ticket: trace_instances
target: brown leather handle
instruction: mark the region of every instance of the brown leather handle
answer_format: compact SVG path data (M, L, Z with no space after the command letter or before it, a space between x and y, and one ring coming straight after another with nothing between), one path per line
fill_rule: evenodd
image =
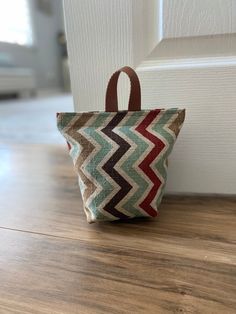
M135 71L131 68L127 66L125 66L120 69L113 74L110 79L108 83L106 94L105 107L105 111L108 112L117 112L118 110L118 106L117 85L119 76L121 72L125 73L129 76L131 84L130 94L129 101L128 110L131 111L137 111L141 110L141 91L139 79Z

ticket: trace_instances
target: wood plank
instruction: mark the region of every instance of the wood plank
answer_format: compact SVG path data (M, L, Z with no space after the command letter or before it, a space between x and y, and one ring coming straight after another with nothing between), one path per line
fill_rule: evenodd
M194 258L184 258L176 256L174 251L163 252L159 251L155 252L142 251L105 245L95 245L86 241L67 239L30 234L6 230L0 230L1 245L0 250L1 279L0 292L0 307L1 313L49 313L175 313L179 312L188 313L234 313L236 288L235 281L235 269L226 263L218 262L201 261Z
M148 231L148 234L178 236L190 239L199 239L232 243L236 243L236 236L233 232L236 228L236 219L235 215L236 205L236 197L229 198L219 197L169 197L163 200L160 210L161 214L159 219L149 220L137 220L119 224L120 223L93 225L87 225L82 208L82 204L75 174L73 170L72 163L65 147L46 145L1 145L0 150L1 159L0 164L1 169L0 184L1 188L0 203L0 226L7 228L17 229L71 238L89 239L108 234L113 230L124 233L127 228L134 229Z
M165 198L161 207L161 216L157 219L141 219L124 222L87 224L82 208L82 203L71 161L64 147L48 145L9 145L5 144L0 146L0 184L1 188L0 207L0 313L120 313L235 313L236 309L235 297L236 291L236 231L235 197L190 197L170 196Z

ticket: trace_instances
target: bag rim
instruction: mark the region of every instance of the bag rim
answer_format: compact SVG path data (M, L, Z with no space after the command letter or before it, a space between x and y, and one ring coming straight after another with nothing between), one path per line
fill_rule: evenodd
M139 115L143 113L148 113L154 111L166 112L168 114L179 113L187 110L184 108L172 108L160 109L156 108L154 109L143 109L138 111L120 110L116 112L98 111L89 111L71 112L59 112L57 113L57 117L64 115L73 116L78 116L83 114L83 115L87 114L92 115L90 114L97 115L103 115L101 114L108 115L115 115L117 114L126 112L128 116L129 115Z

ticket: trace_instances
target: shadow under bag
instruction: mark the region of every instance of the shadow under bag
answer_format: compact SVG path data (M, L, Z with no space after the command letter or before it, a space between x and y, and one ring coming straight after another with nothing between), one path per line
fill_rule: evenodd
M172 149L185 118L185 109L165 109L141 110L141 93L139 79L134 70L129 67L123 67L112 75L107 87L105 107L105 112L59 113L57 119L58 128L67 140L74 166L79 178L79 184L83 200L84 208L88 222L103 221L108 221L138 217L156 217L158 213L158 208L162 199L167 177L167 159ZM118 111L117 84L120 72L124 72L129 76L131 83L131 88L128 111Z

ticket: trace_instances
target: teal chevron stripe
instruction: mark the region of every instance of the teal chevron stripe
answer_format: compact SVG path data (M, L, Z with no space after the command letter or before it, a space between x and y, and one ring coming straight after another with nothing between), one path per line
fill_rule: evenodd
M59 114L57 126L58 126L58 129L61 133L64 136L71 146L69 153L72 158L74 165L79 155L80 148L78 142L77 142L70 136L67 133L68 128L70 128L73 123L71 123L74 118L76 117L76 113L69 113L71 114L62 115L62 116Z
M102 162L107 154L112 148L112 144L105 140L105 135L103 138L96 130L100 127L104 127L106 118L107 119L108 115L100 114L97 118L90 126L84 129L84 132L97 143L98 143L101 148L93 157L90 161L86 166L86 171L99 183L102 188L101 192L94 197L91 202L88 206L95 214L97 220L105 220L108 218L99 211L100 205L106 197L110 194L114 187L106 180L105 176L100 173L97 168Z
M57 124L59 131L63 133L64 135L64 129L68 127L69 124L70 126L70 122L74 119L75 116L76 118L76 113L66 114L60 114L59 112L57 120L58 121Z
M115 126L112 121L116 113L104 112L96 112L88 123L78 123L76 122L83 113L59 114L57 124L59 130L71 145L70 154L72 158L79 176L79 183L82 195L91 190L91 186L95 187L88 197L83 199L85 211L89 221L102 220L116 220L117 218L111 213L105 211L104 207L116 196L119 191L119 185L113 182L111 170L105 172L103 168L109 160L113 161L112 157L117 151L119 147L112 139L103 134L102 129L106 128L113 127L113 133L123 139L122 143L127 142L129 149L123 150L123 154L115 165L114 168L132 187L122 199L117 204L117 210L129 213L130 217L139 217L148 216L143 209L139 206L140 202L144 199L152 186L152 184L144 174L140 170L139 165L146 157L150 152L153 146L148 139L142 136L136 129L137 125L143 122L150 111L146 111L132 112L128 112L125 118ZM156 118L152 122L147 128L148 132L162 141L166 145L151 163L150 161L150 167L161 181L156 196L153 197L152 202L153 208L158 208L163 195L167 177L166 161L172 149L176 139L174 132L180 124L178 118L180 110L176 109L169 109L165 110L161 110L161 114ZM93 153L83 154L82 148L80 142L83 147L87 147L86 140L93 148ZM88 180L82 181L84 173Z
M71 148L69 152L70 156L71 156L74 163L75 164L78 157L79 157L80 151L80 147L77 142L75 142L72 138L67 136L69 138L67 139L69 143L71 146Z
M172 115L168 112L168 110L164 113L160 120L156 123L152 129L155 133L160 134L165 140L168 144L167 148L155 165L155 167L159 173L160 173L164 180L164 184L161 187L161 192L157 200L157 207L159 207L159 205L162 199L166 182L167 177L167 173L163 163L165 163L167 158L171 152L175 140L171 134L167 132L164 128L168 125L168 121L176 114L177 110L178 109L171 109Z
M140 115L134 113L126 122L123 126L118 129L122 132L138 146L136 148L133 152L121 166L124 172L133 179L133 181L137 184L138 188L135 193L131 195L131 196L128 200L123 206L126 210L137 217L140 217L145 215L143 211L139 211L136 204L140 197L145 193L147 189L149 184L147 182L139 172L135 170L133 166L142 155L147 149L148 145L146 141L142 140L141 136L136 134L134 130L130 130L130 128L137 125L137 121L140 119Z

